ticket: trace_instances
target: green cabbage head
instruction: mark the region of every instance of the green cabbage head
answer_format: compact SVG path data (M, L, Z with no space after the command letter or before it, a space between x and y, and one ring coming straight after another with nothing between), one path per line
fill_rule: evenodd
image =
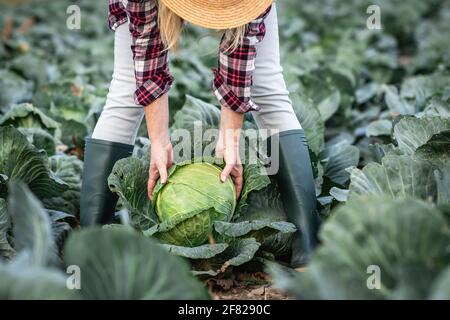
M175 166L170 169L168 181L163 185L158 183L153 194L153 207L160 221L156 228L154 235L162 241L174 245L194 247L204 244L213 230L214 221L230 221L236 206L235 187L230 177L223 184L219 179L221 168L213 164L201 162Z

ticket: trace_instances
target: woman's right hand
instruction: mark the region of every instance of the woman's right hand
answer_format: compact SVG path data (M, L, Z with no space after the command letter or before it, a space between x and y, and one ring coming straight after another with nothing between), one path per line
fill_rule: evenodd
M151 148L151 158L149 170L148 191L148 197L152 200L152 194L158 180L159 178L162 184L167 183L168 175L167 170L172 166L173 162L173 150L172 145L169 141L169 143L152 143Z
M168 93L165 93L148 106L144 108L145 115L148 133L151 143L151 156L149 172L149 177L147 190L149 199L152 199L152 194L155 186L159 178L161 179L161 183L166 183L168 178L167 169L171 167L173 162L173 151L169 136L169 114Z

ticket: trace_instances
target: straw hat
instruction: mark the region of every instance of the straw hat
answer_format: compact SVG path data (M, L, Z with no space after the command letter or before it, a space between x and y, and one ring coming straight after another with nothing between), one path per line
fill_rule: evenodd
M273 0L160 0L171 10L180 17L187 21L200 26L211 29L228 29L238 27L247 24L259 16L272 4Z

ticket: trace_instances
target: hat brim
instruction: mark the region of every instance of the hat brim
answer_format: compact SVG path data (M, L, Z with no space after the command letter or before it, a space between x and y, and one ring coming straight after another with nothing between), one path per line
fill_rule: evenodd
M160 0L172 11L183 19L187 21L205 28L214 29L229 29L242 26L252 21L262 14L273 2L273 0L216 0L212 1L198 0Z

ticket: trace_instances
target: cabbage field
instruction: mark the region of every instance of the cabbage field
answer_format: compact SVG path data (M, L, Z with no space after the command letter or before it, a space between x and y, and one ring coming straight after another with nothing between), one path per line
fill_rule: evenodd
M107 1L0 0L0 299L406 299L450 299L450 0L315 0L278 0L281 58L294 109L306 133L315 179L318 208L322 221L319 247L303 273L289 268L289 251L295 226L287 221L275 179L259 174L262 164L244 164L244 187L239 201L233 199L234 185L206 184L208 173L215 174L218 168L208 164L196 165L178 164L170 172L174 190L156 186L157 198L151 203L146 194L150 145L144 123L140 128L133 156L117 162L108 180L110 189L120 197L114 224L79 230L80 189L85 138L91 134L105 102L113 67L113 35L107 26ZM171 71L176 80L170 92L171 129L193 129L199 122L206 128L218 128L220 109L210 88L219 38L209 31L190 26L184 32L178 53L171 55ZM208 205L196 200L175 183L192 176L191 187L208 190L218 198ZM378 7L381 29L369 28ZM171 191L180 195L169 207L166 203ZM80 29L72 23L78 7L80 11ZM256 127L250 115L245 119L245 128ZM175 209L183 213L169 219L165 214Z

